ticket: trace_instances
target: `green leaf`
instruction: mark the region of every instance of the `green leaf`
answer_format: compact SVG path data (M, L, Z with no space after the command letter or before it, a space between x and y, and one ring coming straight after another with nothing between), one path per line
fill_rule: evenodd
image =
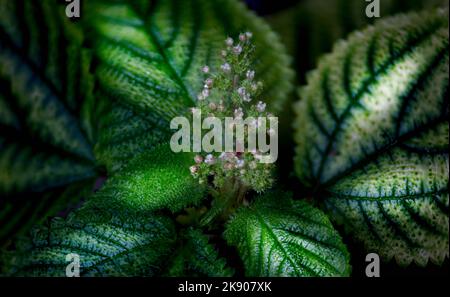
M220 67L220 50L225 46L224 41L228 34L234 37L243 30L253 31L257 49L256 56L258 78L266 83L265 96L275 110L280 110L291 88L292 72L288 67L289 60L277 37L264 22L246 9L243 4L235 0L209 1L205 0L167 1L144 2L134 1L94 1L86 3L86 15L92 35L90 39L94 49L98 63L95 69L100 88L112 99L113 98L137 111L159 118L168 122L174 117L186 112L188 107L195 105L197 94L201 91L205 77L199 73L202 65L209 65L214 72Z
M285 193L270 193L262 197L258 197L255 203L249 207L243 208L239 211L227 226L225 233L225 238L230 245L236 246L244 263L247 276L346 276L350 275L349 255L340 237L324 214L303 201L294 201Z
M71 262L65 259L68 254L75 254L79 256L80 264L80 276L152 276L159 273L164 258L169 255L176 236L173 222L167 218L156 216L148 216L130 215L124 210L121 214L112 217L110 221L101 223L95 222L95 216L93 222L78 219L75 213L68 220L54 219L48 227L35 228L31 242L23 243L19 252L7 258L7 268L9 268L9 275L18 276L66 276L66 269Z
M448 194L449 173L448 168L448 126L449 50L448 9L414 14L403 15L383 20L375 26L351 35L348 40L337 44L332 54L322 58L317 70L310 74L307 86L301 90L301 100L296 107L297 116L295 138L297 142L296 170L301 181L312 188L316 195L320 197L337 220L344 223L354 237L365 244L368 251L380 253L387 261L394 256L399 264L407 265L413 260L420 265L426 265L428 259L439 264L448 256L449 245Z
M114 213L123 210L139 213L150 213L158 210L167 209L173 212L178 211L189 205L195 205L203 199L205 195L204 187L200 186L190 173L189 168L194 162L194 154L190 153L173 153L168 144L164 144L157 147L153 150L144 153L131 160L123 170L121 170L111 177L95 197L86 203L88 209L94 210L98 208Z
M64 5L56 5L56 1L49 0L39 1L9 1L1 0L0 5L0 205L2 210L0 214L0 223L2 227L0 234L0 246L7 239L26 230L18 225L19 221L25 226L39 221L54 212L52 208L56 205L62 206L69 199L57 196L71 183L91 182L96 175L89 135L77 118L80 114L82 101L90 95L93 77L88 73L90 61L89 52L80 50L83 39L82 33L65 16Z
M106 166L108 173L114 173L120 169L136 156L152 149L159 144L168 141L173 132L169 127L166 122L151 115L137 113L118 102L112 104L106 103L103 104L101 112L98 112L97 133L97 141L94 150L98 163ZM99 94L96 99L101 102L106 99Z
M67 186L56 188L43 193L24 193L13 196L3 197L0 203L0 239L1 245L6 247L11 245L17 237L27 235L33 226L44 222L49 218L61 215L77 207L82 200L88 198L92 191L94 180L88 180L74 183Z
M166 276L183 277L228 277L233 275L233 270L226 266L226 260L220 257L213 245L208 242L208 237L198 230L194 229L187 229L182 236L183 241L180 248L175 252L174 257L165 274Z

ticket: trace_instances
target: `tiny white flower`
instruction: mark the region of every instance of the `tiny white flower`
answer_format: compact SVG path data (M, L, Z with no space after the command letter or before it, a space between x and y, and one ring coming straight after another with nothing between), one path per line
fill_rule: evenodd
M227 152L226 155L226 159L231 161L232 160L236 158L235 155L235 153L233 152Z
M242 118L244 116L244 112L243 112L242 108L239 108L234 110L234 114L235 118Z
M208 154L205 159L204 162L207 164L211 164L209 165L215 164L215 159L212 154Z
M204 100L206 98L202 95L204 94L198 94L197 99L200 101Z
M251 70L248 70L246 74L247 79L251 81L252 80L253 80L255 75L255 71Z
M246 171L247 170L243 169L241 171L240 169L240 174L243 175L245 175Z
M247 32L245 33L247 38L250 39L253 37L253 33L251 32Z
M237 55L239 55L242 51L242 47L239 45L238 45L233 48L233 52Z
M231 71L231 67L230 64L226 63L222 65L221 68L223 72L227 73Z
M215 110L217 109L217 105L213 102L212 101L209 105L209 108L214 111Z
M232 170L234 168L234 164L230 163L226 163L224 166L224 169L227 170Z
M202 68L202 72L205 73L209 73L210 69L209 66L203 66Z
M266 104L263 102L261 101L260 100L256 106L257 111L260 112L264 112L266 108Z
M211 78L209 78L205 80L205 86L209 88L211 88L213 85L213 79Z
M209 89L205 88L202 92L203 97L206 98L210 95L210 93Z
M194 158L195 163L199 164L203 162L203 157L200 155L196 155Z
M190 169L191 174L193 174L193 175L197 173L199 169L199 167L197 166L191 166Z
M244 87L239 87L237 91L240 96L244 96L246 93L246 91Z
M236 162L236 167L239 168L240 168L244 167L245 163L246 162L242 159L238 159Z
M221 53L221 55L224 59L227 55L227 51L226 50L222 50Z
M250 102L251 100L251 99L250 95L246 93L247 94L244 94L243 100L246 102Z
M252 92L253 91L257 91L258 89L258 85L254 83L251 85Z
M225 41L226 45L228 46L232 46L234 42L232 38L230 37L228 37Z

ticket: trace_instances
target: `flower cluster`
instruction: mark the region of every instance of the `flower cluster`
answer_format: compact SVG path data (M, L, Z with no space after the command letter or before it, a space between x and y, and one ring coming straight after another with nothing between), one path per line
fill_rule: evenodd
M236 119L241 119L250 117L255 118L250 125L257 129L261 122L257 118L268 118L274 116L266 111L266 104L259 99L263 88L262 82L256 80L256 74L252 66L254 47L251 42L252 32L241 33L236 41L231 38L225 39L225 47L221 52L222 62L214 75L209 66L202 67L201 71L205 79L203 88L197 97L197 104L202 113L210 117L217 117L223 121L227 116ZM189 168L194 177L198 178L200 183L206 183L220 189L230 181L240 183L243 187L261 192L270 187L273 181L272 174L273 164L266 164L259 162L262 156L258 150L247 150L248 127L245 127L245 143L238 143L234 139L234 152L211 153L197 154L194 159L195 164ZM273 133L274 129L268 129L268 134Z

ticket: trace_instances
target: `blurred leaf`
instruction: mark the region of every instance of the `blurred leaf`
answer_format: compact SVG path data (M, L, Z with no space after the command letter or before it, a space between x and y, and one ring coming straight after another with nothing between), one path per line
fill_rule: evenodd
M156 147L154 150L144 153L131 160L125 167L110 178L98 193L94 199L91 199L86 203L87 209L95 211L101 209L113 213L124 210L143 214L165 209L175 212L180 210L189 205L195 205L203 199L205 195L205 190L191 175L189 168L194 162L194 153L173 153L167 143Z
M267 17L268 22L276 32L280 34L282 40L289 52L294 57L298 78L300 83L304 83L306 73L316 67L319 57L331 51L334 43L340 39L346 38L349 33L363 28L368 25L372 24L376 21L398 13L416 10L428 9L434 7L448 6L448 0L429 0L425 1L421 0L380 0L380 11L381 19L373 18L368 18L365 13L368 2L361 0L303 0L297 7L289 9L271 16Z
M209 243L207 236L200 231L195 229L188 229L183 236L183 242L173 256L171 263L168 268L164 276L185 277L225 277L234 275L232 269L226 267L226 260L220 257L214 247L214 246Z
M61 207L70 200L64 197L57 198L58 193L64 192L64 187L74 182L92 181L96 174L92 151L89 142L90 138L84 131L77 119L84 98L90 96L93 77L88 72L90 61L89 52L79 50L83 39L82 33L65 18L64 6L55 5L55 1L14 1L0 0L0 208L0 223L2 227L0 234L0 246L8 238L12 239L16 232L23 233L31 225L54 213L55 206Z

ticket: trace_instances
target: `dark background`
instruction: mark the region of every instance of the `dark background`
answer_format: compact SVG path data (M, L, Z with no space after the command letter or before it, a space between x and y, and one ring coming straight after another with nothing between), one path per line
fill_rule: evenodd
M247 6L262 16L267 15L273 14L277 12L288 8L293 6L303 1L301 0L244 0L247 4Z

